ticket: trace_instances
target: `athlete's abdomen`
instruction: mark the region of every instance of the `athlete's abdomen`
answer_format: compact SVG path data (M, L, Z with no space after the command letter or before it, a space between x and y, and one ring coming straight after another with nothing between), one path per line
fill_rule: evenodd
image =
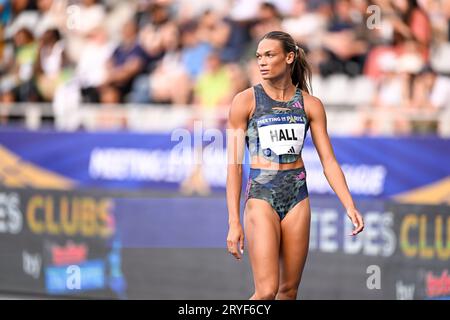
M297 157L299 158L293 162L289 163L279 163L271 161L261 156L255 155L250 157L250 167L256 169L261 169L282 170L286 170L304 167L304 163L301 157Z

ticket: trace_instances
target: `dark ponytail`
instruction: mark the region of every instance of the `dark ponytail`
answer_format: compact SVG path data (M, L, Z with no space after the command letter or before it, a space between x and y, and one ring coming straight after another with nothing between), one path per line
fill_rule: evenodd
M280 41L282 45L284 51L287 55L290 52L294 52L295 56L293 64L291 71L291 75L292 83L297 87L309 93L312 93L311 86L311 79L312 75L310 67L306 59L306 55L304 51L294 40L288 33L281 31L271 31L262 37L260 41L264 39L271 39Z

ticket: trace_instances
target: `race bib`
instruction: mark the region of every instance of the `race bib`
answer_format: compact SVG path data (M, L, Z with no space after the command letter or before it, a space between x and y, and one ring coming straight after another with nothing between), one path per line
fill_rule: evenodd
M305 124L303 116L288 114L274 114L272 115L267 115L260 118L257 122L258 133L261 147L264 149L270 148L276 155L291 154L299 154L303 144L305 129Z

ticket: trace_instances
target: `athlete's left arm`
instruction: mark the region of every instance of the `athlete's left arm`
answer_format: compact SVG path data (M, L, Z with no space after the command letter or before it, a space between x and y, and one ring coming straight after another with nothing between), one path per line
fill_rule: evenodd
M346 182L345 177L338 162L337 162L327 130L327 122L325 110L321 101L317 98L308 94L304 93L304 103L307 107L306 111L309 118L310 124L311 135L322 165L325 177L345 208L350 219L355 227L351 235L355 235L363 230L364 226L363 218L356 208Z

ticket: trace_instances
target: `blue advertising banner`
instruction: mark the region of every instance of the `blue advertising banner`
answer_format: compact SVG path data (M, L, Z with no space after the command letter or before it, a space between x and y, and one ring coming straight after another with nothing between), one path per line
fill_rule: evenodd
M57 296L65 295L86 296L101 298L125 298L126 282L121 271L121 242L115 221L115 200L110 196L90 191L84 192L26 189L0 189L0 291Z
M247 244L245 244L243 260L237 261L226 250L228 223L225 197L140 197L130 194L119 197L97 192L66 191L0 188L0 292L100 298L161 299L247 299L253 292ZM410 205L378 200L362 200L356 202L365 222L364 231L356 236L350 236L352 225L338 199L331 196L312 196L309 252L299 292L300 299L450 299L449 273L450 245L450 205Z
M226 182L226 146L224 134L218 130L209 129L193 135L187 130L181 129L171 135L115 132L109 133L93 133L83 132L67 133L48 131L32 132L20 130L0 130L0 182L7 187L28 187L58 189L91 188L134 191L139 190L160 190L177 191L187 182L195 171L213 191L224 191ZM380 199L394 197L412 202L440 204L445 201L450 185L450 140L433 137L380 138L364 137L360 138L332 137L332 143L337 158L345 174L350 190L354 196ZM326 179L317 153L309 137L303 150L302 155L307 171L307 181L310 194L334 194ZM248 163L244 163L244 181L248 173Z

